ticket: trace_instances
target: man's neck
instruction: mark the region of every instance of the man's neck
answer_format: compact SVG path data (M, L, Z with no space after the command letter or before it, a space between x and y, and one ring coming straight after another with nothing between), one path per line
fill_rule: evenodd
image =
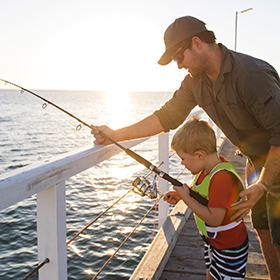
M209 78L212 84L213 85L214 85L220 73L220 70L222 58L222 51L218 44L214 44L209 47L209 48L207 56L207 68L205 71L205 73Z

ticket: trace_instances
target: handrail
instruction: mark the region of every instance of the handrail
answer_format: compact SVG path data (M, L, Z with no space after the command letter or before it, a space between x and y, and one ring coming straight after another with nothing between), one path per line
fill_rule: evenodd
M18 202L44 190L62 181L64 181L77 174L121 152L121 149L113 145L105 146L101 145L89 146L56 156L51 159L29 165L0 175L0 211ZM123 142L124 147L132 147L144 141L144 139Z
M102 146L90 146L56 156L51 159L29 165L0 175L0 211L37 193L37 225L38 247L38 263L42 263L47 258L51 261L39 271L39 279L66 280L67 276L66 232L65 186L65 181L71 177L123 151L123 150L114 145ZM165 171L168 172L168 150L169 152L168 134L161 134L159 137L159 162L163 161ZM163 214L159 214L159 227L163 224L168 214L168 207L167 203L161 200L158 207ZM147 139L141 139L121 143L126 148L130 148L146 140ZM164 193L168 190L168 182L159 177L159 190Z
M90 146L54 157L49 160L32 164L22 168L0 175L0 211L37 193L37 228L38 250L38 263L42 263L47 258L51 261L39 270L39 280L45 280L49 279L56 280L67 280L67 264L66 231L65 181L71 177L123 151L115 145L99 146ZM141 139L121 143L124 147L129 148L134 146L146 140L147 139Z

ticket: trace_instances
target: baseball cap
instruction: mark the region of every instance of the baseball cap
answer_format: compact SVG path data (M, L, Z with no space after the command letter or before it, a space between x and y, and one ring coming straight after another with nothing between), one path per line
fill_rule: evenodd
M177 44L202 32L206 30L205 23L198 19L191 16L185 16L175 20L166 30L164 34L164 41L166 49L164 53L158 62L161 65L166 65L170 63L172 59L173 54L177 51Z

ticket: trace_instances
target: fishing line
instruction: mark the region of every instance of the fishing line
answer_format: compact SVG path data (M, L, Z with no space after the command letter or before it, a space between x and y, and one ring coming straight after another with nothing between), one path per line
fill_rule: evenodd
M68 246L72 241L82 233L88 228L102 216L106 213L114 206L123 198L130 192L132 191L132 188L128 191L116 201L110 206L100 214L93 220L89 223L81 230L76 234L68 241L67 241L66 245Z
M106 213L120 201L127 195L132 191L133 191L133 187L130 189L123 195L119 198L105 210L94 219L90 222L81 230L76 234L68 241L66 243L67 246L75 239L87 229L100 218ZM165 196L164 195L162 192L158 191L158 192L161 196ZM144 177L148 177L152 172L150 172ZM159 166L163 164L163 162L159 165ZM180 176L181 172L180 174L177 176ZM157 176L156 174L155 176Z
M153 172L155 173L165 180L166 180L175 186L183 186L183 184L158 168L146 159L141 156L128 148L126 148L103 133L103 132L99 131L100 135L105 138L124 151L128 155L133 158L139 163L143 165ZM39 95L32 91L13 83L3 79L0 79L1 82L2 80L5 84L9 84L21 89L21 94L25 91L39 98L45 102L42 107L44 108L49 105L51 105L60 110L71 117L77 120L79 124L76 128L77 132L83 127L81 126L86 126L92 130L91 126L74 115L57 105L45 98ZM190 193L190 196L196 200L207 207L208 201L207 199L191 189L189 189Z
M40 269L46 264L50 262L50 260L51 259L47 258L34 269L23 278L22 279L22 280L26 280L30 277L36 272Z
M118 252L121 248L135 231L144 220L154 207L156 206L159 201L164 195L162 192L161 194L157 200L151 207L141 220L134 228L129 234L126 238L116 250L102 267L94 277L92 280L96 279L96 278L103 270L108 264L111 260ZM109 272L106 273L104 277L110 273L116 270L133 257L131 255L130 258L125 260L124 262L120 264ZM149 237L143 242L142 243L140 251L142 251L144 250L143 245L151 238Z
M30 97L33 97L32 99L30 98L30 104L31 102L31 101L35 103L44 109L44 113L43 115L44 119L48 118L48 122L51 127L56 120L56 124L58 120L61 122L59 122L63 129L70 126L70 127L75 129L76 131L76 121L71 118L69 118L59 110L56 110L56 108L52 106L47 106L50 105L45 102L42 104L40 103L41 101L33 96ZM87 134L81 130L81 133L83 137L87 139L89 138ZM71 137L67 140L70 141L75 142L75 140L71 139ZM23 90L20 91L21 95L25 94ZM29 95L25 95L25 99L31 96Z
M101 278L99 279L106 279L106 276L110 275L113 272L117 270L122 267L123 267L124 264L131 260L134 256L132 254L128 257L129 256L126 256L126 260L125 260L117 266L112 269L109 271ZM137 249L137 253L138 252L140 253L137 255L141 256L141 255L147 248L144 247L145 244L147 244L150 238L151 237L149 237L145 239L140 246L136 246L141 248ZM134 249L135 251L135 248Z
M97 277L107 265L111 260L117 253L129 238L136 230L155 206L157 204L157 200L150 208L148 211L138 223L134 228L127 236L124 240L111 256L109 258L97 273L92 279L93 280L95 280Z

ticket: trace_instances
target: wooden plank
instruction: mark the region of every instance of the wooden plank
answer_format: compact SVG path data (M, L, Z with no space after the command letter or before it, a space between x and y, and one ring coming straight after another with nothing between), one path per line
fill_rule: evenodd
M130 280L148 279L152 279L154 280L159 279L174 247L178 238L179 234L186 222L191 212L188 208L183 202L179 202L173 210L161 229L159 231L156 237L150 247L133 273L130 278Z
M171 256L165 267L165 271L170 272L174 272L187 274L206 275L206 271L204 261L200 261L196 259L191 258L185 259L180 260L175 257ZM162 280L162 277L159 279Z
M173 250L170 258L165 267L164 271L161 276L160 280L168 279L172 274L172 280L187 279L205 279L206 275L206 271L204 261L204 245L202 239L199 235L193 216L193 214L191 214L183 229Z
M255 264L248 264L246 268L246 275L245 280L254 279L259 279L257 280L265 279L269 279L268 273L265 265Z
M205 280L206 274L202 275L198 275L194 274L191 275L187 274L187 275L183 273L172 272L168 272L164 271L160 279L163 280L171 280L169 279L176 280L188 280L186 279L193 280Z

